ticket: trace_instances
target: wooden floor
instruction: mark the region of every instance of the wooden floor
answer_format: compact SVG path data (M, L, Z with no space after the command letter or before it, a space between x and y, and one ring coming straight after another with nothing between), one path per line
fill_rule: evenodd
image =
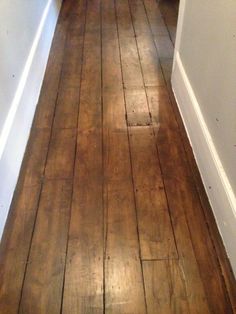
M65 0L56 30L41 94L20 177L0 249L0 314L108 313L131 314L205 313L228 314L235 312L235 283L214 220L170 86L170 77L177 19L178 3L173 0L134 0Z

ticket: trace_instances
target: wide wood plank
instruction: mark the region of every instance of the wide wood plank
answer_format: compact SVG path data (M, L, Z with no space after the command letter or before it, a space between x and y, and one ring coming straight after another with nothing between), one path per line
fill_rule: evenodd
M5 314L14 314L18 313L18 309L21 296L21 292L23 284L24 276L27 263L30 245L36 217L37 213L38 203L41 187L39 184L32 187L24 187L17 190L12 204L4 233L1 241L0 252L0 313Z
M155 45L151 36L152 35L144 34L146 35L141 35L136 38L137 42L142 70L143 76L143 78L145 86L163 86L164 84L164 78L162 72Z
M92 1L88 3L87 11L84 50L80 102L80 106L78 128L78 136L75 167L72 210L71 221L69 233L68 251L65 278L65 283L63 303L63 313L73 314L74 313L103 313L103 185L103 176L102 171L103 167L102 158L102 118L101 95L101 69L100 6L99 1Z
M140 36L144 35L149 36L150 30L143 3L141 0L128 0L129 5L131 14L132 20L133 25L136 36Z
M143 81L142 74L140 68L140 64L136 43L136 41L134 37L125 37L121 36L120 39L121 56L122 64L123 80L125 88L136 87L143 86ZM119 27L119 31L120 33L120 29Z
M60 90L59 95L57 101L53 127L56 128L76 128L77 126L78 121L79 101L79 86L75 87L68 87L65 85L63 85Z
M129 130L130 138L130 142L134 184L135 188L138 217L139 231L140 235L142 259L153 259L176 258L178 257L175 245L175 241L167 204L163 187L163 183L155 143L155 137L151 128L136 128L130 127Z
M162 162L165 157L165 165L162 169L163 178L174 178L179 181L181 177L183 180L184 178L191 179L191 169L187 167L187 162L181 140L175 130L160 128L160 132L156 134L159 154ZM181 156L180 158L176 158L175 166L175 171L172 171L173 167L173 160L168 157L169 155L176 156Z
M169 36L155 36L154 38L159 58L173 58L174 53L174 49L173 44L171 41Z
M134 181L135 189L156 189L163 188L162 176L157 157L157 152L155 142L155 137L152 128L148 127L129 127L131 154L132 159L133 177Z
M49 143L50 133L59 84L64 52L68 24L68 20L64 18L63 22L59 23L56 29L47 66L47 70L42 87L43 91L40 96L36 114L31 134L19 181L19 184L8 220L9 228L5 233L1 242L1 274L0 313L18 313L18 309L24 277L35 220L37 211L38 203L44 171L46 157ZM65 12L66 3L62 7L60 18Z
M202 308L202 311L208 311L206 302L205 301L205 292L203 288L203 284L200 278L200 273L198 267L197 261L194 254L194 249L190 240L189 241L190 234L187 221L184 210L185 206L181 205L181 201L182 197L179 190L183 180L189 180L189 174L184 153L181 147L181 142L176 134L176 130L168 129L164 127L161 131L160 136L160 140L157 132L157 144L159 156L163 174L164 183L166 190L169 205L175 233L177 246L180 257L180 261L186 276L187 284L188 289L193 290L192 294L192 298L189 298L189 303L190 309L195 309L195 298L199 299L198 301ZM165 106L165 109L161 109L160 112L166 111L169 104L167 103L163 104L160 101L159 106ZM168 110L170 115L173 114L170 106ZM177 194L176 193L175 198L172 194L175 190ZM168 115L164 114L163 119ZM152 93L152 97L154 97L154 93ZM172 163L174 159L176 162ZM173 183L170 187L171 181ZM178 194L179 198L176 198ZM192 281L194 277L196 279Z
M51 128L54 114L57 97L58 90L60 82L60 78L63 61L64 51L65 47L68 24L68 20L65 20L65 22L58 24L56 29L55 34L52 45L47 66L47 70L44 79L42 87L43 93L40 94L34 121L33 126L37 128ZM62 9L63 12L63 6Z
M116 191L109 191L107 197L107 203L108 205L106 259L106 313L133 313L142 314L146 313L144 297L144 292L141 267L139 259L138 243L135 212L133 191L129 187Z
M145 90L140 88L137 89L133 88L134 89L126 89L125 92L126 108L127 116L127 120L128 126L147 126L151 124L151 118L148 107L147 103Z
M77 133L75 129L54 129L52 134L46 166L45 173L45 177L49 179L68 179L73 177L74 161L75 149L76 137L76 133Z
M172 186L169 185L169 181L165 180L165 184L170 211L173 223L177 246L179 254L180 262L181 267L185 275L186 284L186 288L188 297L190 312L197 313L210 313L210 309L206 297L206 293L203 284L195 254L191 241L190 234L185 213L185 208L183 204L183 200L185 199L186 195L178 188L180 184L181 180L176 181L172 180L173 184ZM175 197L172 198L172 193L175 193Z
M129 1L117 1L117 5L118 27L120 43L123 77L125 87L140 87L144 85L149 86L163 85L164 83L163 77L159 62L157 53L146 16L144 8L141 2L133 1L129 7ZM127 37L127 25L129 25L129 31ZM126 18L125 22L123 16L127 17Z
M145 86L164 86L164 80L161 68L159 63L156 48L153 39L152 34L148 20L146 15L145 8L142 1L138 0L129 0L131 16L131 18L136 39L140 61L142 69L143 78Z
M162 178L168 178L170 174L171 176L177 179L181 177L191 177L191 170L187 166L187 162L186 158L179 133L178 125L175 119L170 100L168 94L167 88L154 88L150 87L146 89L146 90L149 103L149 107L152 114L154 132L157 139L158 145L160 144L162 148L159 152L162 156L163 160L165 158L165 165L162 169ZM168 155L177 156L181 156L181 158L176 158L174 164L175 172L173 172L173 159L169 158ZM166 152L167 158L164 157L164 151Z
M235 280L229 260L225 254L225 250L223 242L217 226L213 212L211 207L204 187L201 178L189 141L179 112L177 106L176 102L173 97L173 92L170 96L175 116L178 122L179 129L183 143L188 162L191 168L194 182L204 214L208 229L216 251L217 257L220 267L220 271L222 274L223 286L225 283L226 290L232 306L233 311L236 311L236 284Z
M131 172L129 154L129 147L127 133L125 132L116 132L109 129L106 135L104 132L104 155L106 166L104 169L105 178L106 182L111 183L109 185L118 187L125 182L131 182Z
M74 13L75 7L74 5L73 7L69 21L68 31L66 40L62 71L61 76L59 94L62 87L66 88L73 87L79 90L81 77L82 59L83 51L83 47L85 24L86 0L78 1L77 7L78 13L76 14Z
M122 68L123 80L124 85L126 88L133 87L139 87L143 85L143 80L140 66L140 62L134 32L130 13L128 1L124 1L118 0L116 3L116 8L118 28L119 39L119 43L121 55Z
M58 24L65 22L63 21L69 19L71 22L71 18L72 20L74 16L75 16L80 12L81 4L82 1L72 0L64 0L63 3L63 5L58 22Z
M172 56L171 58L160 58L160 62L163 73L167 86L169 89L170 91L171 89L171 82L170 84L172 70L173 60Z
M78 122L79 100L80 91L81 73L82 66L83 46L84 40L86 1L84 0L77 3L73 0L74 4L71 7L69 18L68 34L66 39L62 70L61 75L54 120L53 124L54 128L76 128Z
M170 122L170 117L173 117L173 113L169 100L164 96L166 95L165 91L159 89L149 88L147 91L151 111L153 116L162 121L160 128L154 128L158 143L157 147L161 165L163 176L165 186L173 224L180 260L180 264L185 274L188 296L191 292L191 299L189 296L189 306L191 311L197 311L196 305L199 301L199 313L202 311L209 311L208 306L205 300L206 296L203 288L203 284L199 276L200 274L191 241L189 238L190 235L187 222L184 211L178 198L173 198L167 193L171 193L167 184L169 176L174 183L172 187L177 193L178 189L176 188L182 181L184 177L189 178L189 172L184 172L186 161L183 155L179 158L174 157L172 154L177 154L180 152L184 153L180 145L175 146L174 143L168 140L172 136L178 132L175 119L172 119L173 123ZM189 277L197 279L188 283ZM166 155L164 157L164 146ZM173 157L169 159L170 154ZM174 159L176 163L172 163ZM169 163L171 159L171 164Z
M178 0L65 0L59 17L35 118L18 185L0 248L0 313L14 314L19 313L125 313L129 314L162 313L233 313L235 301L235 284L210 206L207 200L173 95L170 81L173 57L173 44L175 37Z
M101 133L95 132L91 134L85 132L79 134L78 140L80 144L77 153L77 169L75 173L76 177L74 181L73 197L71 221L69 235L68 251L66 268L65 281L63 304L63 313L103 313L103 203L102 199L103 195L102 182L102 160Z
M146 313L143 282L142 269L139 257L139 241L137 231L137 223L132 181L130 158L127 128L125 117L125 109L124 94L122 88L122 82L120 58L119 44L117 35L114 31L114 37L105 37L102 43L103 63L103 69L110 67L110 71L103 71L103 128L104 166L105 182L104 188L105 222L105 238L106 242L105 253L105 313ZM110 8L109 15L109 21L115 24L116 22L114 3L112 0L103 0L103 7ZM103 34L107 32L107 28L103 29ZM110 44L113 49L110 49Z
M145 187L157 188L163 186L162 176L159 165L157 162L157 152L155 149L155 138L153 130L149 127L145 129L143 128L134 128L130 127L129 129L132 136L130 136L131 146L131 152L134 175L135 190ZM186 232L188 232L188 227L185 219L181 214L182 225L180 222L180 229L176 227L176 220L179 219L179 211L171 212L172 221L177 243L178 250L182 262L185 263L184 271L191 272L190 278L196 277L196 280L192 286L187 285L191 291L192 299L190 303L193 310L196 311L196 302L199 302L199 312L204 311L208 312L208 306L205 300L205 294L202 283L199 277L199 272L193 249L191 246L191 241L188 241L188 236L186 239ZM145 169L142 175L139 169ZM148 168L144 166L145 164L150 166ZM182 261L182 256L187 256L183 259ZM132 155L133 149L135 154ZM134 136L136 131L136 137Z
M134 36L134 32L132 23L131 18L128 1L123 1L117 0L119 1L115 1L115 11L117 19L118 31L119 35L119 39L123 38L124 37L129 37L129 38Z
M177 122L173 116L173 113L169 95L168 90L166 86L162 87L150 87L146 88L146 91L148 100L149 108L151 113L152 119L152 123L155 131L160 137L160 133L163 133L163 131L168 130L173 130L175 133L178 129L178 125Z
M164 86L164 79L169 84L171 75L174 49L167 27L162 19L161 14L156 2L154 4L153 0L146 0L143 5L142 1L138 0L129 0L131 4L130 8L132 15L132 19L135 33L137 37L137 44L138 46L144 81L146 86ZM174 36L175 36L176 23L174 24ZM153 18L154 14L157 18Z
M176 201L180 202L180 206L185 209L185 213L189 227L190 233L192 237L193 248L196 253L196 259L200 267L200 272L204 270L204 276L201 277L204 284L206 293L210 302L208 302L215 312L217 307L222 313L227 310L230 314L230 308L227 308L228 301L223 288L222 278L217 263L215 251L209 235L208 229L206 225L200 202L193 184L192 175L191 171L188 166L184 149L178 128L172 129L167 127L170 119L176 124L174 113L170 103L162 103L159 97L159 109L163 114L163 123L166 127L162 128L161 132L157 133L157 141L160 160L162 166L168 200L172 206L176 206ZM152 90L149 90L148 97L152 97L152 101L160 96ZM177 185L182 194L187 196L183 199L174 187ZM216 290L214 294L208 294L209 290L205 287L211 285L211 291ZM155 112L156 107L152 107L153 112ZM198 234L197 238L193 235L197 233ZM216 301L214 297L218 295ZM217 300L221 300L219 305ZM209 242L205 240L209 238ZM174 158L175 163L172 162Z
M168 36L168 30L163 19L160 9L156 0L145 0L143 1L145 8L145 9L150 27L153 35L155 36L157 35L161 35Z
M153 261L143 262L145 285L147 304L148 313L173 314L183 314L192 313L189 308L188 301L188 296L186 291L186 287L185 276L180 264L179 264L178 260L167 260L163 261Z
M28 143L26 152L24 160L24 164L28 166L23 167L22 176L23 185L28 187L38 185L42 182L44 174L46 159L49 147L50 135L50 129L33 129L31 132L30 138Z
M47 181L44 185L42 190L36 222L28 261L20 306L20 313L60 313L65 262L67 245L68 227L70 216L70 212L72 185L70 181Z
M160 10L164 19L166 26L167 24L168 31L170 35L173 45L175 42L176 33L177 17L177 13L172 1L168 0L167 1L163 0L161 0L159 3Z
M215 251L208 233L206 223L204 227L204 219L202 215L202 211L197 194L192 184L185 179L180 183L178 182L180 193L177 193L173 185L178 183L174 180L166 180L167 191L171 205L173 207L173 197L185 211L192 239L193 246L204 286L209 305L212 312L227 313L232 313L232 309L228 302L228 297L224 289L224 282L223 284L221 273L219 269ZM198 231L198 237L193 240L194 234ZM189 196L184 198L180 194ZM191 227L189 226L191 221Z
M161 172L158 161L154 133L151 127L141 127L151 124L149 109L145 91L144 89L139 89L133 90L127 89L125 93L127 116L129 128L130 144L133 173L134 186L135 186L139 228L142 259L150 259L174 257L175 258L178 256L176 251L173 233L167 205L163 191L163 184L161 176ZM140 127L131 127L135 125L142 125Z
M137 189L135 194L136 196L136 202L138 217L138 222L140 242L142 259L145 260L151 260L174 259L178 259L178 254L176 249L174 236L165 195L163 188L157 189Z
M56 117L54 124L58 127L76 127L77 120L73 120L72 116L68 122L68 98L67 101L67 106L63 106L65 94L63 91L68 88L74 87L77 89L77 93L74 97L75 99L72 106L73 111L72 113L76 119L78 108L74 104L78 98L79 92L80 76L82 61L82 56L83 38L85 14L84 13L85 1L80 1L77 5L75 1L70 3L67 0L62 7L61 13L58 24L51 52L52 56L49 60L48 65L49 70L44 77L43 89L47 91L41 95L39 102L34 125L41 128L49 128L51 125L54 118L54 112ZM67 110L65 113L67 117L66 121L64 117L63 110ZM55 106L58 108L55 113ZM62 122L66 122L64 126Z
M106 242L105 257L106 255L105 274L105 301L107 313L146 313L142 276L142 270L139 258L139 246L137 230L137 223L135 209L135 203L131 175L131 170L128 141L127 131L117 132L110 130L109 136L104 135L104 143L105 151L104 170L106 174L105 195L105 202L107 209L106 235L105 236Z

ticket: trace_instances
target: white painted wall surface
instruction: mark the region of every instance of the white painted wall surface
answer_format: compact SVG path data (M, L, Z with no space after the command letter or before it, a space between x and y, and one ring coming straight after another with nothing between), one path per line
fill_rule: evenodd
M16 184L23 156L27 142L33 117L37 103L50 48L55 27L61 4L61 0L39 0L35 1L25 0L1 0L0 3L0 239L2 233Z
M172 85L194 152L218 225L235 273L236 274L236 148L236 2L232 0L222 1L200 0L196 1L188 0L181 0L180 4L181 10L178 25L174 64L172 78Z
M223 1L219 0L212 1L201 0L197 1L186 1L185 19L181 42L179 50L180 56L191 84L194 90L204 117L223 165L235 194L236 192L236 2L232 0Z

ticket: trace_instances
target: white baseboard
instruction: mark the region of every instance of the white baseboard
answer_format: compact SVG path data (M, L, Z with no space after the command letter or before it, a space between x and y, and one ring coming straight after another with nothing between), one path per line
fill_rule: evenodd
M222 164L201 111L193 89L186 73L178 52L176 52L172 76L172 86L184 123L200 172L207 194L213 210L214 215L228 255L235 277L236 275L236 198Z
M38 99L45 71L54 32L62 0L49 0L44 11L28 56L25 66L12 103L2 131L0 135L0 239L1 239L4 227L16 185L21 165L28 139Z

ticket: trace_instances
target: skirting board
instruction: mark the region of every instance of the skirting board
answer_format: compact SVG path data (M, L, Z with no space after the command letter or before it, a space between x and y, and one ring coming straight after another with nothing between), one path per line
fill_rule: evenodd
M173 68L172 77L172 86L181 115L187 132L204 185L221 235L235 276L236 276L236 199L215 147L203 116L198 102L195 96L194 92L184 68L179 53L176 51Z
M22 76L17 89L7 117L1 137L0 146L0 190L0 239L1 239L4 227L7 217L18 178L25 150L27 144L32 123L45 71L54 32L62 0L48 0L47 4L44 11L28 56Z

